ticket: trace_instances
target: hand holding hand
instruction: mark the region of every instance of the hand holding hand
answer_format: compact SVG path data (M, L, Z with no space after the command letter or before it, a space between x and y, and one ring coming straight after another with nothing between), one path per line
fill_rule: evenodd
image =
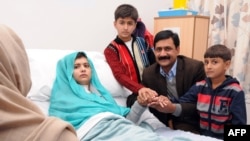
M165 96L160 95L160 96L154 98L154 99L150 104L149 102L148 106L154 108L159 111L165 113L172 113L174 112L176 108L175 104L174 104Z
M146 106L153 101L154 98L158 96L158 95L155 91L148 88L141 88L138 93L138 95L137 100L140 105L145 106Z

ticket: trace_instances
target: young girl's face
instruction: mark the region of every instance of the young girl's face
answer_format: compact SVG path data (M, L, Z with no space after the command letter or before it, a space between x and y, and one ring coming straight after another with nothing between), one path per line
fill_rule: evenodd
M76 59L74 65L74 69L73 76L76 81L80 84L83 85L88 85L90 84L91 74L91 69L87 59L85 57L81 57L81 58Z
M207 77L212 78L210 79L225 77L225 74L230 65L230 61L225 61L221 58L217 57L215 58L205 58L204 63L205 70Z
M129 41L130 39L131 41L131 35L135 29L136 27L136 23L131 17L127 17L125 18L118 18L114 23L114 25L118 33L118 37L125 42Z

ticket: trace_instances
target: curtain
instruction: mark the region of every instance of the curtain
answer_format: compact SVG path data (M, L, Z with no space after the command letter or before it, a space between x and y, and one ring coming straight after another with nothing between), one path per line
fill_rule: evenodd
M208 47L212 45L220 43L225 45L231 49L233 57L231 66L228 73L239 80L242 87L246 95L246 100L249 105L250 101L250 72L250 55L250 0L189 0L189 9L193 10L198 11L199 15L210 16L210 20L208 42Z

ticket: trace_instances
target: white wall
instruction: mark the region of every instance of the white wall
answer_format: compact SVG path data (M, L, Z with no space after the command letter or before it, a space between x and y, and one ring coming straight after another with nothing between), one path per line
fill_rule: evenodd
M172 6L172 0L0 0L0 24L5 24L11 27L22 39L27 49L28 48L43 48L66 49L79 49L99 51L102 52L109 42L115 38L116 32L113 26L114 16L114 12L117 6L123 3L129 3L135 6L138 10L140 16L151 33L153 32L154 17L158 17L158 10L162 9L166 9Z

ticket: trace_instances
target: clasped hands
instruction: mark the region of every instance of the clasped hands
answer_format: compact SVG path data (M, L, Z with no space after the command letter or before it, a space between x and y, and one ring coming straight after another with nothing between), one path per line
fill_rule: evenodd
M160 95L159 95L154 91L148 88L141 88L138 93L138 95L137 100L139 104L143 106L147 106L155 109L159 111L159 112L168 113L172 113L174 112L176 108L175 104L172 103L166 96Z

